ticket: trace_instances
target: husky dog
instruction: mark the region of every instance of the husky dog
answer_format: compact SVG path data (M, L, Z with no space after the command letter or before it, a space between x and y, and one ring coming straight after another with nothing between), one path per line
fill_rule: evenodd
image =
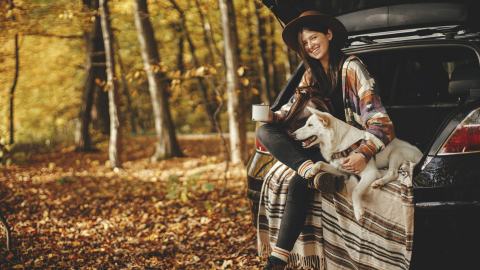
M347 179L349 174L355 174L341 167L345 157L355 152L353 151L347 151L356 143L363 139L367 140L373 137L374 135L354 127L342 121L337 119L330 114L321 112L312 108L308 108L312 113L304 126L296 131L292 134L296 140L306 140L301 144L305 149L319 144L321 154L329 164L321 161L316 163L313 168L309 171L306 177L313 177L318 171L322 170L339 176L342 175ZM389 143L387 147L380 152L376 154L376 158L369 161L363 171L359 173L360 181L353 191L352 196L355 217L358 221L364 216L364 210L361 203L361 197L369 186L376 188L386 184L398 177L398 169L407 160L417 164L423 155L419 149L406 142L396 138ZM388 166L388 170L385 176L382 176L378 169Z

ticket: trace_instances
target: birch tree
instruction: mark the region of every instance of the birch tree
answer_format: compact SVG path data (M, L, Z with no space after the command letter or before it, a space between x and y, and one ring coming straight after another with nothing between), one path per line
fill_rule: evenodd
M119 102L117 81L115 73L115 61L113 49L113 39L110 24L110 20L107 18L108 14L107 0L100 0L100 8L101 26L104 43L106 60L107 76L106 88L108 91L110 124L109 159L112 167L121 167L122 164L120 156L122 148L121 147L121 134Z
M227 106L229 122L229 135L231 154L231 160L234 165L242 162L242 153L240 135L236 112L238 110L239 100L236 92L238 88L238 79L236 73L238 66L238 61L236 64L234 53L236 52L235 45L232 40L228 11L227 2L232 0L219 0L219 5L221 13L221 19L223 31L226 69L226 79L227 85L226 89L227 93Z
M154 116L157 141L156 153L151 158L151 162L176 156L183 156L177 141L175 134L174 126L170 114L168 100L165 91L162 86L161 81L164 75L159 70L159 66L160 58L157 47L152 26L149 20L150 16L148 12L146 0L134 0L134 5L135 25L137 29L138 37L141 49L141 53L145 71L147 75Z

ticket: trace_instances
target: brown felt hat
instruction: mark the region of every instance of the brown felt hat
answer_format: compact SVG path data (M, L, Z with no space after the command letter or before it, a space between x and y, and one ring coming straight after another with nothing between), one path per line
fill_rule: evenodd
M339 20L332 16L320 13L320 12L312 10L313 11L307 11L303 13L297 18L288 23L285 27L282 33L282 37L286 45L293 50L298 53L300 53L300 50L298 42L298 32L304 25L309 24L320 24L324 25L333 32L333 39L342 49L347 41L348 37L347 31L345 27Z

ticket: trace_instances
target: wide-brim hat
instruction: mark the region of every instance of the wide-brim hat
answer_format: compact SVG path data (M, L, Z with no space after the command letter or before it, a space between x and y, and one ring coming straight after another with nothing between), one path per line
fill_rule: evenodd
M339 20L332 16L320 13L320 12L311 10L313 11L307 11L303 13L297 18L292 21L286 25L282 33L282 37L286 45L290 48L296 52L300 54L300 50L298 40L298 32L304 25L309 24L320 24L325 26L332 31L333 35L333 39L337 45L343 48L348 39L347 31L345 27Z

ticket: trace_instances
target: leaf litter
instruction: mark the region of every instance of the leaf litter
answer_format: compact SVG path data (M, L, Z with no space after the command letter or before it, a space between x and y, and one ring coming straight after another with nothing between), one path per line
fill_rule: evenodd
M150 163L149 158L155 150L155 137L144 136L124 138L123 168L114 169L108 168L107 139L95 145L102 151L94 153L77 153L65 143L50 147L29 149L28 159L0 168L0 208L12 230L12 252L6 251L6 237L2 226L0 232L0 269L7 269L260 269L260 260L257 256L256 243L256 233L251 223L248 201L245 194L247 188L245 167L241 165L231 165L227 173L228 183L225 195L219 196L224 180L225 159L220 139L178 139L186 157Z

